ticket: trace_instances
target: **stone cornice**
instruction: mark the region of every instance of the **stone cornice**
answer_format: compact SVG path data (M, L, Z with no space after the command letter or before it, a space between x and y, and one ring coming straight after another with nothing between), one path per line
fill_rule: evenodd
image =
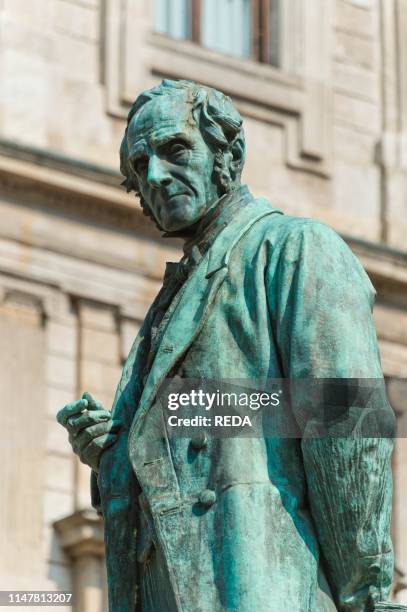
M155 240L160 239L160 234L143 214L135 199L131 198L120 185L124 177L108 168L89 164L47 151L43 151L33 148L14 144L0 139L0 194L14 200L19 204L25 204L31 207L36 206L54 211L59 210L73 216L90 220L100 224L124 230L132 231Z
M143 214L137 203L128 196L120 185L122 178L120 174L109 168L90 164L57 154L0 140L0 192L15 203L64 213L74 217L120 230L134 232L149 239L161 241L160 234ZM389 247L383 244L370 242L343 235L345 240L359 258L375 284L379 283L380 287L390 287L398 290L405 294L407 287L407 253Z
M393 248L381 243L375 243L359 239L345 235L341 235L361 262L371 278L374 284L398 290L406 295L407 285L407 253Z

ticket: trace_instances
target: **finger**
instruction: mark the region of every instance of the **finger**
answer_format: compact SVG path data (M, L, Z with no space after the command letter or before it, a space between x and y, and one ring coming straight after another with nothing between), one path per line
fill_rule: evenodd
M79 414L84 410L88 408L88 401L85 399L80 399L65 406L58 412L56 417L58 422L65 427L69 418L74 415Z
M71 417L71 419L68 424L69 430L74 436L80 431L86 427L111 420L111 413L105 410L94 410L85 412L75 417Z
M119 429L119 425L111 420L110 421L99 423L95 425L90 426L81 430L74 438L74 443L80 453L85 447L95 438L104 435L108 433L118 433Z
M88 402L88 409L91 410L103 410L103 407L101 403L93 398L89 392L85 391L82 396L82 398Z

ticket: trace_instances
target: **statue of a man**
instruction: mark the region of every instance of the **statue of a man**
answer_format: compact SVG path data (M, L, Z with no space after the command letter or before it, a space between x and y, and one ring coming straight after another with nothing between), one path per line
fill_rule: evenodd
M393 554L389 531L391 508L391 437L299 436L215 437L202 433L189 438L170 436L158 396L163 382L174 377L205 380L338 379L382 379L377 341L372 316L374 290L365 272L341 238L327 226L313 220L284 215L264 199L255 199L240 181L246 153L242 119L230 99L220 92L191 82L165 80L157 87L142 93L131 108L121 148L121 168L128 191L135 191L147 216L167 235L184 238L184 254L179 264L168 263L163 286L151 307L127 359L111 413L105 410L89 394L59 411L58 420L67 428L74 451L92 468L93 501L104 516L110 612L223 612L303 612L379 610L389 594L393 570ZM322 394L311 405L315 421L328 409ZM299 400L293 402L293 415L300 421Z

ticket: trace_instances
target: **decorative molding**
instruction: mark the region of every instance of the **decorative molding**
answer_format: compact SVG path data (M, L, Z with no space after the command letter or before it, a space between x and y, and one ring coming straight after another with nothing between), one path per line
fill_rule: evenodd
M397 65L398 71L399 114L399 122L401 135L400 140L400 165L403 170L407 171L407 39L406 35L407 27L407 4L405 0L396 0L396 16L397 36L396 36L398 47L397 52L398 61Z
M107 107L110 114L122 118L126 116L130 105L139 91L149 86L152 76L195 80L199 74L199 82L221 89L233 97L242 114L281 126L285 129L287 144L287 165L324 176L329 176L331 163L331 132L332 126L331 93L332 0L312 0L305 11L301 0L286 0L281 17L284 44L281 69L249 60L241 60L214 52L189 41L172 39L152 32L152 3L148 1L125 0L121 2L106 0L105 84L107 93ZM138 60L135 67L134 58Z
M103 521L94 510L81 510L55 522L54 527L59 536L61 546L71 557L76 558L81 556L90 554L100 557L104 557L104 548Z
M91 177L74 159L59 157L56 169L54 155L50 152L41 151L41 164L33 160L38 153L35 149L8 146L7 155L2 154L2 145L0 141L0 190L3 197L7 197L18 205L41 208L70 215L89 222L107 225L111 228L123 229L136 232L144 237L160 241L160 234L143 214L136 202L131 204L131 199L120 186L120 174L99 166L91 166ZM370 275L374 278L405 288L407 287L407 253L385 245L344 236L345 240L360 259ZM115 187L111 185L113 179L117 182Z
M92 510L81 510L54 523L54 527L59 535L60 545L72 559L72 573L74 597L74 604L76 612L87 612L91 610L95 612L101 612L107 609L106 594L106 582L104 553L105 549L102 519Z
M382 368L385 376L392 377L407 377L407 349L405 337L401 331L405 322L405 314L407 310L407 253L399 251L382 244L375 244L343 236L354 253L358 257L371 280L377 293L376 304L374 311L374 315L379 342Z
M20 205L36 206L54 212L60 211L72 216L87 219L101 225L135 232L153 239L159 239L160 235L149 219L146 218L136 200L131 198L120 185L122 176L103 167L89 166L61 156L56 159L53 153L42 153L40 163L36 157L36 151L31 152L27 147L27 154L23 155L19 146L13 150L9 144L5 155L0 144L0 192L3 197L10 198Z
M36 295L19 289L11 288L2 288L2 299L0 299L0 314L6 314L14 316L17 316L20 322L24 321L25 322L40 327L44 326L45 320L45 311L42 299Z
M3 296L2 303L7 305L11 305L19 307L30 310L37 313L38 313L41 317L44 311L42 299L39 297L30 293L13 288L14 289L3 289Z
M407 253L383 244L373 243L348 236L342 235L343 238L361 262L374 283L384 283L387 287L397 288L400 292L400 299L406 296L407 286Z
M382 127L383 126L381 138L378 144L378 159L381 170L381 199L382 241L401 246L405 244L405 235L407 228L405 221L406 202L407 156L407 42L405 34L407 23L407 3L403 0L381 0L379 4L380 12L381 60Z
M0 274L0 311L4 311L8 308L19 309L31 315L34 321L37 321L38 325L44 325L47 319L51 318L57 307L52 290L49 286L43 286L28 279L23 279L7 275Z

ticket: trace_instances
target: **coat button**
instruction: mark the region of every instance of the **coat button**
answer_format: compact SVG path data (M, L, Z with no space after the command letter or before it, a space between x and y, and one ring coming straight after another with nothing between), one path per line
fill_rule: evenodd
M206 447L207 446L208 438L207 434L204 430L192 438L190 443L192 447L196 450L200 450Z
M199 502L203 505L207 507L211 507L216 501L216 495L215 491L209 489L203 490L199 496Z

